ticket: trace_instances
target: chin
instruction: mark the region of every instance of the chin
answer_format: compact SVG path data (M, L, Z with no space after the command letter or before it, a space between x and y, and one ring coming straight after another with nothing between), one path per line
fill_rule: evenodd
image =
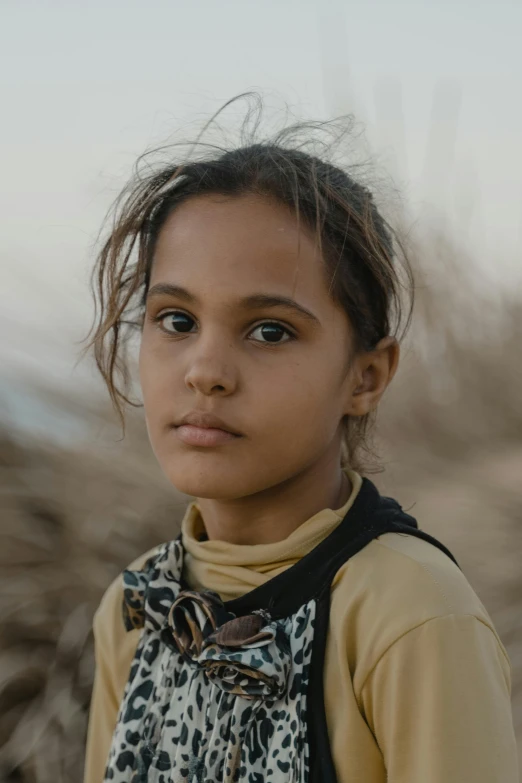
M171 457L166 460L160 460L160 465L169 482L180 492L186 495L199 498L230 500L252 494L258 491L257 482L248 481L247 472L244 465L242 470L232 464L230 460L225 460L210 454L195 454L190 455Z
M234 500L261 493L286 481L300 472L303 467L302 453L295 449L285 454L279 453L277 460L270 451L270 459L266 457L267 450L260 448L236 448L196 449L172 448L170 443L160 442L153 450L160 466L167 479L177 491L191 497L220 500Z

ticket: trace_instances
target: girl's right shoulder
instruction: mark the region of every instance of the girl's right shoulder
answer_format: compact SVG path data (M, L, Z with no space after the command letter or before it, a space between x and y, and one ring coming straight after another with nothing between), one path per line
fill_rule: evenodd
M124 584L122 571L106 590L94 615L93 626L96 659L98 664L103 660L112 670L114 679L119 680L121 675L122 683L114 682L116 691L122 690L126 681L127 675L139 638L139 630L127 631L124 624L123 609ZM125 570L140 570L152 556L159 552L160 546L157 546L135 559Z
M96 626L109 617L114 616L116 610L121 618L123 595L123 572L121 572L113 581L106 590L94 615L94 629L96 635ZM131 562L124 570L135 571L141 570L150 559L159 552L161 545L157 545Z

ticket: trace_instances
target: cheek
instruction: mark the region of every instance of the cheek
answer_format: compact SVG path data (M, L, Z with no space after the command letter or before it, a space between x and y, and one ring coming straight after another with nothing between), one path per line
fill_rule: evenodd
M153 345L151 341L145 333L141 341L139 356L139 372L140 382L147 419L152 420L162 413L163 408L168 404L174 379L175 363L168 360L168 357L163 356L157 346Z
M324 437L328 437L337 425L337 415L340 400L339 379L334 378L330 368L309 362L300 362L287 365L284 371L272 378L267 375L261 375L255 387L256 408L263 412L259 422L265 432L277 433L278 440L289 438L294 442Z

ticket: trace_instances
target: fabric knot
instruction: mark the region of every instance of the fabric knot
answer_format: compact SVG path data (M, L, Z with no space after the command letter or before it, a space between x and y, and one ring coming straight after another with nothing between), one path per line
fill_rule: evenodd
M203 668L208 678L222 690L248 699L275 698L284 692L291 661L289 643L282 628L275 622L269 623L269 615L261 610L246 616L236 617L227 611L219 596L211 591L198 592L187 590L179 593L168 614L168 621L176 646L185 660L192 664Z
M192 662L200 655L205 641L218 627L226 623L235 616L227 612L218 594L211 591L181 591L172 605L168 615L168 623L171 629L177 648L186 661Z
M175 576L181 572L180 547L174 542L164 546L138 571L126 570L123 575L124 585L123 618L127 630L147 628L154 631L171 634L177 649L184 660L192 665L201 667L210 681L223 691L248 699L275 699L284 694L291 665L290 645L282 622L271 621L270 615L263 610L256 610L249 615L237 617L227 610L219 595L212 591L181 590Z
M206 644L197 660L203 667L208 678L222 690L247 699L275 699L281 697L285 692L291 665L291 655L289 641L285 632L279 623L272 622L258 633L256 640L238 647L225 647L215 643Z

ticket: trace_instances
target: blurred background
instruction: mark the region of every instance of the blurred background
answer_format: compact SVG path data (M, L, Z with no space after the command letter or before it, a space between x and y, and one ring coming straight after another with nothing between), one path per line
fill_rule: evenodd
M90 360L76 361L93 312L87 284L103 217L143 150L192 132L232 95L254 89L265 95L268 121L278 122L287 104L295 118L324 119L351 112L366 130L360 140L394 199L396 213L409 235L419 284L416 316L404 349L402 367L379 414L378 441L383 471L373 477L383 491L394 496L452 550L493 619L513 663L513 717L522 754L522 377L520 355L522 332L522 102L522 5L514 0L444 2L297 0L92 1L83 5L52 0L4 0L0 5L1 182L0 261L3 270L0 291L0 782L65 783L81 779L86 725L93 672L92 615L106 586L135 556L175 533L187 500L170 489L151 455L140 410L132 412L124 440Z

